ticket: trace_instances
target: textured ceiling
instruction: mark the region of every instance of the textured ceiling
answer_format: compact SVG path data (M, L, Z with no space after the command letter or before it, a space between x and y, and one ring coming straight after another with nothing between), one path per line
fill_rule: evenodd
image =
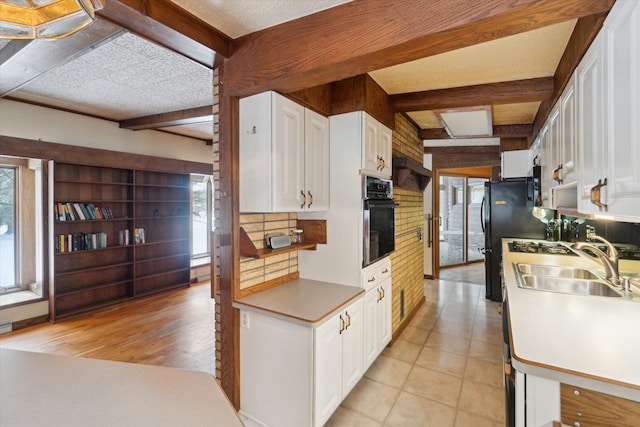
M42 75L11 95L17 98L81 112L114 120L119 120L209 105L213 103L213 71L182 56L128 33L123 33L120 37L96 48L78 58Z
M351 0L209 0L172 0L172 1L213 26L231 38L235 38L323 10L347 2Z

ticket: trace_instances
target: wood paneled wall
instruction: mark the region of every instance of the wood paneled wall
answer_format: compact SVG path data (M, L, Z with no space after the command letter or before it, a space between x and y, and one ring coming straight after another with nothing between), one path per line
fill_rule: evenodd
M413 312L424 300L424 267L423 263L424 255L424 242L419 239L420 231L424 237L423 223L424 219L423 192L394 187L394 199L398 205L396 209L396 251L391 255L392 267L393 299L392 304L392 324L394 335L401 330L409 319L407 315ZM403 114L395 114L395 130L393 134L393 157L407 157L423 164L423 142L418 136L418 129ZM401 300L400 295L404 290L404 317L401 317Z

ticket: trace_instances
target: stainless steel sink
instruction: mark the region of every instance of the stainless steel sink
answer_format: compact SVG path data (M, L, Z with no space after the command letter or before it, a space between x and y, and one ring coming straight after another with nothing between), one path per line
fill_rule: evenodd
M619 292L605 281L592 272L588 270L566 266L556 266L520 263L514 263L519 288L554 292L578 295L585 295L611 297L622 297L623 293Z
M580 295L585 295L611 297L623 297L622 293L617 291L602 280L540 276L535 276L527 274L523 274L518 284L521 288L525 288L539 290Z
M598 279L600 278L591 272L592 271L566 266L554 266L530 264L517 264L518 273L536 276L549 276L561 278L592 279Z

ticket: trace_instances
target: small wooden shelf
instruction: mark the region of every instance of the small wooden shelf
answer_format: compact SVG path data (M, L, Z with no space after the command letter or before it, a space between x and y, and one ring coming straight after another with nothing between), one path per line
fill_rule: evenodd
M289 246L276 249L267 248L257 249L249 237L244 229L240 226L240 255L246 257L259 258L257 259L265 258L299 250L316 250L317 244L313 242L293 243Z
M423 192L432 178L432 172L425 168L419 163L411 159L404 157L393 158L393 174L394 184L398 187L402 188L415 189Z

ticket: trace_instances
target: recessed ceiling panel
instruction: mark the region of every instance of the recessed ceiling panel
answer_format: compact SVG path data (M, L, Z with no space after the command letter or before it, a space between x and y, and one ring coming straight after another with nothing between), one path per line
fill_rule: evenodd
M172 0L172 1L208 23L230 37L235 38L324 10L352 0Z
M369 73L384 90L390 94L413 92L488 83L552 76L556 69L576 22L573 20L562 23L445 53L375 71Z

